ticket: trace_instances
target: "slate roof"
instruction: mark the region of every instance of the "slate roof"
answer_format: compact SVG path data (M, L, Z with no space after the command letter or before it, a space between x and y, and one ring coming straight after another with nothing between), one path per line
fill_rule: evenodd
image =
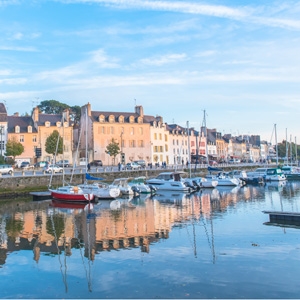
M37 132L37 131L34 126L33 120L32 120L31 116L9 116L7 117L8 123L8 133L15 133L15 127L18 126L20 127L20 133L28 133L28 126L32 126L32 131L33 133Z
M0 103L0 122L7 122L7 113L5 105L2 103Z
M37 123L38 126L44 126L46 121L50 122L50 126L56 126L56 123L62 121L62 115L56 114L39 114L39 119Z
M125 123L129 123L129 119L132 115L135 119L135 122L140 116L140 115L136 113L121 112L117 112L97 111L91 111L91 118L93 122L98 122L100 114L101 116L102 114L105 118L105 121L108 122L110 114L111 116L112 114L115 118L116 122L118 122L119 117L122 116L124 117L124 121ZM148 115L144 115L142 116L143 120L143 123L153 123L157 119L153 116Z

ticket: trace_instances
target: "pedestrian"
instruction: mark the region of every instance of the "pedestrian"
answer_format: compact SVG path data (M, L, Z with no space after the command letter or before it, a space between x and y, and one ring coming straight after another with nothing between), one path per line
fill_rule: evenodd
M121 171L121 163L119 161L118 166L118 170Z
M91 168L91 167L89 162L87 166L88 172L89 172Z
M182 165L184 165L184 160L182 158Z

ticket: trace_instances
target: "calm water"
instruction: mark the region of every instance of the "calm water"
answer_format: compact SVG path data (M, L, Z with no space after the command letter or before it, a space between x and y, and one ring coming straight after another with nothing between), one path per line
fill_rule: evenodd
M129 201L126 199L100 202L91 209L64 207L50 201L0 201L0 266L1 298L213 298L300 298L300 229L291 227L283 227L264 224L269 221L269 216L261 212L265 210L271 210L299 212L300 182L288 182L283 186L273 185L207 190L189 196L166 194L151 198L143 197Z

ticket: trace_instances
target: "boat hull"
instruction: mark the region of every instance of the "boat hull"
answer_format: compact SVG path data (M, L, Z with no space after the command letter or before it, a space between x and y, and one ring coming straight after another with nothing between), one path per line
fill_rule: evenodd
M93 194L85 193L81 194L69 193L64 193L53 190L50 190L52 198L60 200L67 201L76 202L74 201L83 202L89 202L95 199Z

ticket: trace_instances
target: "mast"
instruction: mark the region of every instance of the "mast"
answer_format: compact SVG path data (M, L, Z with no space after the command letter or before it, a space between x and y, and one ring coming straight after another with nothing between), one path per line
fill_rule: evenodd
M87 150L88 146L88 121L87 110L87 106L86 104L85 111L85 159L86 163L85 166L86 166L85 171L87 174L88 164L88 148Z
M206 161L207 165L209 164L208 153L208 144L207 146L208 140L207 132L206 121L206 112L204 109L204 116L203 121L204 127L205 133L204 131L206 139L206 143L205 147L206 147L205 151L206 155Z
M189 121L187 121L187 127L188 143L188 154L189 170L189 176L191 179L191 161L190 146L190 141L189 126Z
M278 150L277 137L277 133L276 124L274 124L275 135L275 139L276 151L276 163L278 167Z
M295 138L295 159L296 165L298 165L297 160L297 148L296 135Z

